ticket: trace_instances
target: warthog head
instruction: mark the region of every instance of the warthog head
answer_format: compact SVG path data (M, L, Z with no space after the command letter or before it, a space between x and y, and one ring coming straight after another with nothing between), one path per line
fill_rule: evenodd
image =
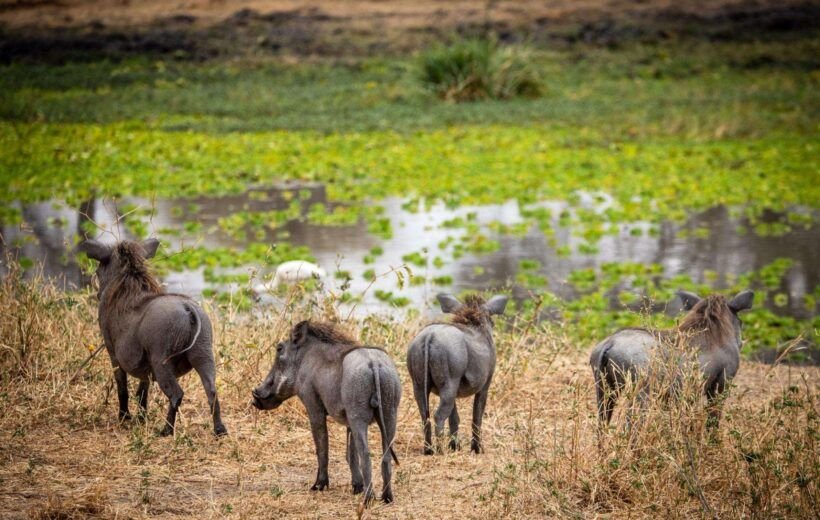
M502 315L509 297L505 295L499 295L493 296L487 303L480 295L469 295L465 298L463 303L454 296L447 293L441 293L436 296L444 313L453 314L453 323L459 324L467 326L493 328L492 315Z
M296 395L296 379L298 370L304 350L300 348L307 339L307 323L303 322L295 327L287 340L278 343L276 349L276 355L273 366L261 384L252 391L252 405L261 410L268 410L277 408L286 400Z
M260 385L252 391L252 403L257 409L266 410L277 408L286 400L292 397L298 392L297 384L297 376L306 352L313 345L319 343L330 345L336 344L345 346L341 351L358 348L358 344L340 329L332 324L313 322L307 320L299 323L293 327L287 340L278 344L274 363L269 373Z

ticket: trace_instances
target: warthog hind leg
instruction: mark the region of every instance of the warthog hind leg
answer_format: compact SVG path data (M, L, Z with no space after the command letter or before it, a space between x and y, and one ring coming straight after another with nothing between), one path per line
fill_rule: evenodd
M432 441L432 426L430 422L429 399L429 389L425 389L423 384L414 382L413 387L415 400L419 409L423 427L424 439L424 446L423 453L426 455L432 455L434 452Z
M169 405L165 424L159 435L166 436L174 434L177 412L183 398L184 393L177 380L171 366L163 363L161 359L154 359L152 363L153 374L160 388L169 400Z
M439 406L435 414L437 445L437 449L441 447L446 434L444 430L445 422L451 415L455 409L457 392L458 388L457 383L455 384L448 382L447 386L443 386L440 390L439 397L440 397Z
M346 437L346 455L351 473L352 493L355 495L363 492L364 488L362 474L359 465L358 456L355 449L355 444L352 438L352 431L348 426Z
M364 490L364 501L365 505L369 505L375 498L372 480L372 472L369 448L367 438L368 422L353 417L350 421L350 427L352 438L362 474Z
M210 351L207 351L208 357L205 359L201 359L191 356L192 365L195 371L199 374L201 382L207 397L212 418L215 435L220 437L228 434L227 430L222 421L219 401L216 393L215 376L216 370Z

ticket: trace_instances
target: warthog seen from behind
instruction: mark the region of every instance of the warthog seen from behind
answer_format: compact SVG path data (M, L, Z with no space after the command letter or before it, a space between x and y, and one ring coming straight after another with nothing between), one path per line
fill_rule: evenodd
M376 421L381 432L383 454L381 460L383 484L382 499L385 503L393 502L391 457L398 462L392 446L395 436L401 389L398 373L390 357L380 348L362 346L342 332L340 328L328 323L303 321L292 328L289 339L278 344L274 364L266 378L252 393L254 407L263 410L274 409L296 394L307 409L318 460L318 473L311 490L323 490L329 486L327 417L347 426L347 459L352 477L352 489L354 494L365 492L365 504L369 504L375 497L372 484L370 455L367 437L368 425Z
M482 451L481 436L481 425L488 394L496 363L492 315L503 314L508 298L504 295L496 295L486 302L478 295L469 295L462 304L453 295L443 293L436 296L443 312L453 314L452 323L434 323L427 326L412 340L407 353L407 366L413 383L414 393L423 424L425 441L424 454L432 454L434 450L431 435L429 400L430 391L437 394L440 400L435 416L436 434L439 439L444 435L444 422L449 418L450 438L449 447L454 450L458 448L459 417L455 398L475 395L473 406L471 450L478 454Z
M710 425L717 425L721 412L715 402L739 368L741 340L741 323L737 313L751 308L754 297L753 291L741 292L728 302L722 295L711 295L703 299L691 293L679 290L678 294L688 312L676 329L657 331L635 328L622 329L605 339L594 348L590 358L595 384L599 415L602 422L608 423L611 419L618 394L629 378L635 380L649 370L653 354L660 355L662 359L676 359L673 349L690 350L697 356L697 361L704 378L704 391L710 405ZM644 398L648 389L645 384L640 391L639 397Z
M140 242L122 241L112 247L95 240L87 240L80 245L80 250L99 263L96 273L99 283L99 322L105 345L114 366L119 400L119 416L121 420L129 419L127 374L141 380L137 390L141 418L146 411L150 381L155 379L169 400L168 414L161 435L169 435L173 433L178 408L183 398L183 391L176 379L193 369L199 374L209 402L215 433L220 436L228 433L221 419L219 403L216 394L215 378L216 372L212 348L212 334L210 319L195 302L183 295L165 293L156 278L150 273L146 260L154 256L159 245L155 238Z

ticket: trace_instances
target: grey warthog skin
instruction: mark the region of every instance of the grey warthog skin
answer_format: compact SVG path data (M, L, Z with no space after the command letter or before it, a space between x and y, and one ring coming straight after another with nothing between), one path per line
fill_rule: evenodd
M210 319L195 302L183 295L165 293L154 276L149 272L146 260L154 256L159 245L155 238L140 242L122 241L111 247L95 240L88 240L80 244L80 250L99 263L96 273L99 283L99 322L105 345L114 367L119 401L119 416L121 420L129 419L127 374L140 380L137 392L141 417L145 417L150 381L154 379L169 400L166 422L160 433L164 435L173 434L177 412L183 397L183 391L176 379L194 369L199 375L207 396L212 416L215 433L220 436L227 433L221 417L215 382L216 371L212 349L212 332Z
M376 421L381 433L382 447L381 467L383 483L382 500L387 503L394 500L392 489L392 459L398 461L392 446L395 438L399 402L401 397L401 385L397 370L389 356L379 348L359 345L339 328L329 323L302 321L293 328L288 339L278 344L273 367L260 385L252 391L252 405L261 410L275 409L292 396L297 395L307 410L315 445L318 462L317 476L311 490L323 490L329 486L328 469L328 442L327 417L347 427L347 458L352 478L352 490L354 494L365 492L364 503L369 504L375 497L372 483L370 453L367 436L368 425Z
M420 413L424 431L424 454L434 453L430 420L429 397L431 392L439 396L439 406L435 413L436 436L440 439L444 434L444 422L449 419L450 439L450 449L458 449L459 417L456 404L456 397L475 396L473 405L471 450L478 454L482 451L481 436L481 424L496 363L496 351L492 334L493 328L492 315L503 313L509 297L497 294L486 303L479 296L470 296L462 303L452 295L443 293L436 296L443 312L454 314L452 323L436 323L426 326L410 343L407 355L407 366L413 383L414 395Z
M602 422L609 423L620 391L629 379L634 380L648 372L653 356L659 356L663 360L681 359L680 355L687 349L695 355L703 376L704 392L709 404L710 426L717 426L720 416L720 407L716 406L718 399L738 370L740 361L741 333L741 322L737 313L751 308L754 297L753 291L743 291L728 302L722 295L711 295L702 299L696 295L685 291L677 291L685 310L689 311L676 329L657 331L634 328L622 329L603 340L591 351L590 362L594 376L599 417ZM648 389L645 385L639 393L639 398L644 399ZM677 379L680 374L672 374Z

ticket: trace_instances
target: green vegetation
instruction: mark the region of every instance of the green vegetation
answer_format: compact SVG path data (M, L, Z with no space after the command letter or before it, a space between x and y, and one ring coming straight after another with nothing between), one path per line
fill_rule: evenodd
M422 84L442 99L458 102L491 99L503 100L520 96L529 97L539 97L544 89L536 67L532 63L532 50L517 46L500 46L495 39L467 39L447 45L440 45L423 53L420 59L420 75Z
M251 242L244 248L170 250L157 261L161 271L207 267L210 282L245 282L245 276L217 274L214 268L277 263L291 259L312 259L310 250L290 245L282 225L297 218L318 225L350 225L364 219L369 233L384 239L397 234L379 204L386 197L402 197L407 211L422 211L438 201L452 207L517 201L523 222L478 224L475 212L444 223L452 232L435 254L408 250L404 260L414 266L439 268L463 255L492 253L501 247L498 235L524 235L535 225L560 255L596 253L600 239L627 226L633 235L657 234L663 221L683 222L691 213L722 204L751 223L739 232L774 236L796 228L818 225L820 155L817 142L818 76L809 57L820 54L820 39L808 37L790 41L713 43L682 41L660 45L632 45L614 50L577 45L562 51L533 50L528 54L490 42L468 41L407 58L365 60L352 64L321 62L290 64L267 60L191 62L138 59L47 66L17 63L0 67L0 221L9 224L20 218L10 201L33 202L59 197L75 208L88 197L224 195L283 180L319 182L327 188L328 204L308 204L309 192L294 192L286 209L260 212L243 209L219 219L215 226L233 239ZM621 266L574 273L569 277L581 298L567 304L564 316L577 322L587 341L607 327L633 321L640 297L662 302L676 287L694 285L686 279L660 280L655 266ZM756 328L748 333L751 346L771 346L817 327L816 321L784 319L764 309L755 312ZM522 262L514 282L540 296L552 277L537 262ZM732 288L748 281L767 288L766 298L779 308L789 301L776 285L780 277L763 270L758 279L727 282ZM196 207L178 214L189 219L181 229L160 230L163 238L212 232L195 221ZM607 295L617 282L632 277L632 289L618 296L624 309L609 310ZM146 236L145 208L136 208L124 223L135 235ZM574 252L556 240L556 225L583 239ZM570 208L557 215L538 204L546 200L569 201ZM607 201L602 211L589 210L580 201L581 193ZM341 279L373 280L375 269L359 273L340 272ZM404 297L383 291L377 297L396 306L406 305ZM450 275L429 272L433 285L452 285ZM510 97L513 93L534 94L539 78L546 80L539 97ZM382 250L378 246L362 259L375 267ZM690 237L707 237L710 229L684 229ZM783 214L777 221L759 218L769 209ZM277 248L264 243L267 232L275 232ZM478 99L471 103L444 103L440 99ZM427 86L419 83L419 65L424 70ZM817 292L804 305L816 309ZM426 281L419 276L409 279L411 286Z

